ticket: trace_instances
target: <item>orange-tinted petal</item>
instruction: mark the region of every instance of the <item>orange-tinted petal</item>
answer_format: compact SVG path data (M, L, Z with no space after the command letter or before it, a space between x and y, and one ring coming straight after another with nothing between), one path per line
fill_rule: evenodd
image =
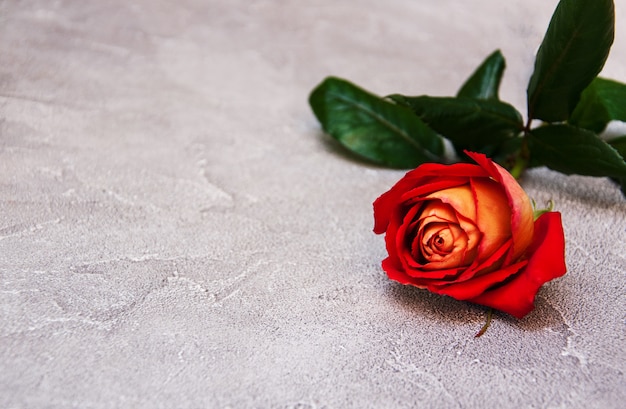
M516 261L523 255L532 241L533 237L533 210L529 199L527 195L512 175L503 168L489 159L483 154L465 151L465 153L475 161L492 177L501 184L505 191L511 211L511 230L513 241L513 247L504 264Z
M469 184L468 184L434 192L428 195L427 198L436 198L447 204L451 205L455 210L458 213L473 221L476 219L476 207L473 194Z
M476 203L476 217L475 222L478 228L483 234L478 251L478 258L482 262L496 251L507 241L511 238L511 211L509 207L507 197L501 185L491 179L485 178L473 178L471 181L472 190L474 194Z

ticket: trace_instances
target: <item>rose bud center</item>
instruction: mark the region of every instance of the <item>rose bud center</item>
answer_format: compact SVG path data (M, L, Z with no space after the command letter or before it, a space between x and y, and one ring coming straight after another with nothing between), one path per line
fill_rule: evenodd
M412 224L413 231L410 254L414 261L420 264L424 270L431 270L467 266L473 261L479 244L480 234L474 224L468 219L457 213L450 205L438 200L425 201Z

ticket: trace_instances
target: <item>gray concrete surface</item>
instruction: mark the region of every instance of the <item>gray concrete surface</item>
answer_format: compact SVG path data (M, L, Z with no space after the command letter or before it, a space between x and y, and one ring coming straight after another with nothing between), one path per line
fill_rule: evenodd
M522 184L540 204L553 197L562 212L567 239L568 274L541 289L534 312L521 321L499 314L484 338L472 338L485 320L485 309L389 282L379 265L385 254L383 238L374 235L371 202L404 174L355 162L322 134L306 102L309 91L328 74L345 77L377 93L452 95L484 57L499 47L509 62L500 96L523 111L525 90L535 53L557 0L389 1L100 0L2 1L0 10L0 408L619 408L626 402L625 304L626 202L608 179L568 177L542 169L531 171ZM603 75L626 81L626 6L618 1L617 41Z

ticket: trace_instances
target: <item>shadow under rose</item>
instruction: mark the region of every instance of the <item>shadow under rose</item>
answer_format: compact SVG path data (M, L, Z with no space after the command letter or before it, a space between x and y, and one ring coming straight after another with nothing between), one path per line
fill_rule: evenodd
M444 321L458 324L476 321L476 322L485 320L487 309L477 305L457 300L450 297L438 295L422 289L407 285L403 285L390 280L386 286L386 291L391 299L409 312L425 316L438 321Z
M457 324L466 324L471 322L484 323L489 309L490 308L464 301L460 301L450 297L436 294L414 287L393 282L389 282L386 287L386 291L392 299L402 307L414 313L436 320ZM493 319L524 331L537 331L552 327L558 331L567 327L561 314L543 297L537 296L535 304L535 309L522 319L518 319L508 314L494 310Z
M552 328L559 331L563 328L569 328L562 315L542 294L541 289L535 300L535 308L527 316L520 320L506 314L500 314L502 319L517 327L526 331L538 331L548 328Z

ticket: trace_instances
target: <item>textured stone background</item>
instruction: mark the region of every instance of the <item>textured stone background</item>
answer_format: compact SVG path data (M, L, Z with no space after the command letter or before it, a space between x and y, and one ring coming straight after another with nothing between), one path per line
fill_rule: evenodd
M540 204L553 197L565 221L569 273L541 289L535 311L521 322L498 314L488 334L477 340L472 337L485 320L485 309L389 282L379 266L385 254L383 238L372 234L371 202L404 173L365 165L347 156L322 133L306 102L310 90L327 75L343 76L377 93L452 95L487 54L500 47L508 63L500 96L524 111L526 85L537 49L557 0L401 1L106 0L0 0L0 403L1 408L230 408L505 408L618 408L626 399L625 306L626 202L608 179L565 176L540 168L529 173L522 184ZM617 39L603 75L626 81L626 6L617 1Z

